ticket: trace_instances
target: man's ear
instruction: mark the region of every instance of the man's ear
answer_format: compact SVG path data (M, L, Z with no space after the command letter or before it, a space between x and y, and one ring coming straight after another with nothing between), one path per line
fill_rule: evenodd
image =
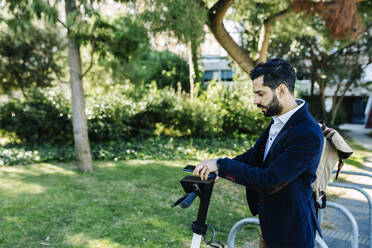
M280 98L285 96L288 92L288 89L286 85L284 84L280 84L276 89L277 96Z

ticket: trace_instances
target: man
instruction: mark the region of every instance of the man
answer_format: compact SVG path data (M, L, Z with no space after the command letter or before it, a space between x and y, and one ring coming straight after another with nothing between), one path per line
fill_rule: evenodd
M318 124L308 111L305 101L294 98L294 87L296 79L294 69L287 61L280 59L274 59L257 66L251 71L250 75L253 82L254 102L261 110L266 117L272 117L272 121L269 126L251 149L233 159L225 158L204 160L194 169L194 174L200 176L202 180L206 180L210 172L217 172L219 177L225 178L242 185L246 186L246 192L249 208L253 215L258 214L264 243L260 247L279 248L313 248L316 230L320 230L316 216L312 194L311 183L316 179L316 171L320 158L323 145L323 134Z

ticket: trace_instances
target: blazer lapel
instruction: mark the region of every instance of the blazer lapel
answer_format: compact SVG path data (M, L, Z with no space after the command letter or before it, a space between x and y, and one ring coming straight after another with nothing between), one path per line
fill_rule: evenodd
M264 161L264 163L266 162L272 153L273 150L275 150L275 148L287 134L295 125L297 121L301 119L306 113L307 109L306 102L301 108L294 113L281 130L275 139L272 145L271 146L269 151Z
M281 130L275 139L272 145L271 146L269 151L266 157L265 161L269 158L272 152L275 148L285 136L286 136L288 132L292 127L292 125L286 125L289 123L287 122L283 128Z
M263 134L262 134L258 143L257 142L257 147L265 149L266 144L270 129L273 123L273 121L271 121L269 125L265 130Z

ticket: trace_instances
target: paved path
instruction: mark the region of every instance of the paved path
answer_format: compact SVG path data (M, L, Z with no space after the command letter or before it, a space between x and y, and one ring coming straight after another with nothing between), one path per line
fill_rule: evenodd
M369 210L366 198L360 193L354 190L350 190L331 187L327 188L328 194L334 194L338 196L331 200L343 205L354 215L358 224L359 232L359 248L369 248L369 233L371 230L369 230ZM323 231L325 236L325 240L329 247L330 248L342 248L351 247L351 227L348 220L340 213L332 209L326 209L324 212ZM372 138L367 135L367 133L372 132L372 129L365 129L363 125L353 124L343 124L340 128L356 142L372 152ZM342 176L346 181L350 181L364 187L367 192L372 198L372 179L365 177L344 175ZM354 167L346 165L343 169L344 171L349 170L363 172L372 174L372 158L367 158L362 169L357 169Z

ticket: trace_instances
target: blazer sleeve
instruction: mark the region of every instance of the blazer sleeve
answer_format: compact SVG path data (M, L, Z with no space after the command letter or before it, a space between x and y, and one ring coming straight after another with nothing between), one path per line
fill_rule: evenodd
M310 134L306 132L302 132L294 138L291 138L282 144L283 148L277 157L265 168L259 168L252 164L244 163L236 159L234 160L228 158L218 159L217 162L219 166L219 176L230 180L234 182L245 186L248 188L268 194L272 194L280 190L295 179L305 171L309 169L313 166L317 166L319 162L324 139L315 133Z
M244 153L233 158L233 160L238 162L245 163L253 163L254 160L253 159L254 150L255 149L251 148L249 150Z

